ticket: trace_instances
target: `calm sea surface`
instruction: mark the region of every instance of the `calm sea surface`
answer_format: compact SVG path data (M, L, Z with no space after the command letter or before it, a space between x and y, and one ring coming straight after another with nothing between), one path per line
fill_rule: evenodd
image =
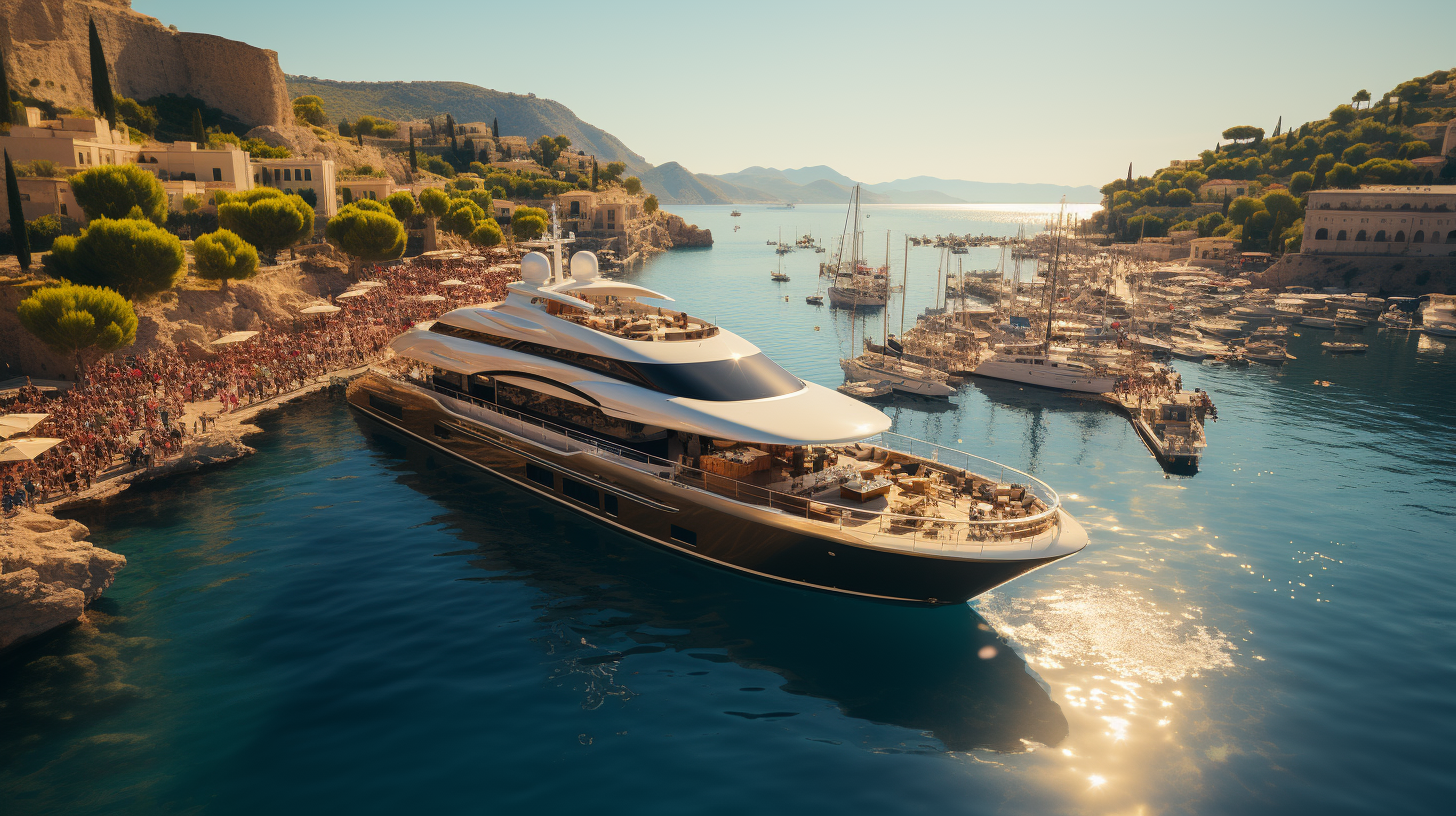
M710 569L625 538L414 445L351 413L338 394L318 396L265 418L256 457L174 481L82 515L96 543L127 555L131 564L82 624L0 656L0 802L4 813L876 813L1445 813L1456 798L1456 610L1452 587L1456 569L1456 343L1367 329L1368 356L1332 359L1318 348L1328 334L1306 329L1289 344L1298 361L1279 369L1221 370L1178 362L1186 383L1212 391L1220 412L1200 474L1167 479L1123 418L1076 398L977 381L938 411L914 402L890 407L896 430L1022 466L1058 488L1094 539L1084 552L956 609L909 609L798 591ZM769 282L778 230L838 234L842 209L678 208L715 234L715 248L668 253L630 277L747 336L798 375L832 386L851 336L847 318L805 304L820 255L786 255L787 285ZM1044 209L870 207L868 247L878 261L887 228L898 274L905 233L1038 231ZM937 251L911 249L907 320L932 300ZM975 250L966 268L994 267L998 252ZM854 331L881 334L879 314Z

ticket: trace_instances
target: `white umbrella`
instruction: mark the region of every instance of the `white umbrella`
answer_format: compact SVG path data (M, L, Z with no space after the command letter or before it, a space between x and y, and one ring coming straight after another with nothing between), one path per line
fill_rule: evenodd
M20 413L0 416L0 439L6 438L29 431L46 418L51 416L47 413Z
M443 286L456 286L465 285L465 282L461 280L452 278L441 282L440 285Z
M437 294L425 294L427 295L420 296L414 299L426 302L436 302L445 301L446 298Z
M368 294L369 290L365 289L354 289L342 293L335 297L338 299L345 299L361 297Z
M384 282L373 280L357 282L350 287L350 289L370 289L385 286Z
M238 331L223 336L211 342L212 345L220 345L238 343L246 341L260 333L256 331Z
M0 462L29 461L63 441L57 438L20 438L0 443Z
M329 314L341 311L340 307L335 306L328 304L316 304L300 310L300 314Z

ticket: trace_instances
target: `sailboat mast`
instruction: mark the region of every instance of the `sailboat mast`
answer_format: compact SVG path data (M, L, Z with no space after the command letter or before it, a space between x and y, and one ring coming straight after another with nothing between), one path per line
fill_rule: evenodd
M1056 226L1056 239L1054 255L1048 283L1048 309L1046 329L1044 340L1044 354L1049 354L1055 304L1056 300L1056 280L1061 247L1062 229L1062 219L1065 208L1065 196L1063 196Z
M890 289L889 279L890 269L890 249L891 231L887 229L885 270L886 290L885 306L882 310L882 340L888 352L888 309Z
M904 261L904 265L902 269L902 289L901 298L902 306L900 320L900 337L904 336L905 307L908 294L908 251L910 244L910 239L908 233L905 240Z

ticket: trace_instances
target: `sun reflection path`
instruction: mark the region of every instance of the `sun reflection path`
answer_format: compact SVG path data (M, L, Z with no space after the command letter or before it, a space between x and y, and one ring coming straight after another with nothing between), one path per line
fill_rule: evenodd
M981 597L977 610L998 633L1021 647L1028 662L1044 668L1062 668L1066 663L1095 664L1125 678L1136 678L1148 683L1172 682L1204 671L1233 667L1231 653L1236 647L1223 633L1198 623L1202 611L1194 607L1173 611L1163 610L1131 589L1075 584L1032 598L1001 597L993 593Z

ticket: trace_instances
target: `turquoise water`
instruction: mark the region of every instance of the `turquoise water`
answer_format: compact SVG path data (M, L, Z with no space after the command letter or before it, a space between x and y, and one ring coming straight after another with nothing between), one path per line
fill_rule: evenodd
M1367 330L1368 356L1329 358L1311 329L1291 341L1294 364L1238 371L1178 364L1189 384L1211 390L1221 412L1200 474L1168 479L1121 417L1075 398L976 381L941 411L910 401L890 407L898 430L1025 467L1058 488L1094 538L1087 551L956 609L907 609L783 588L703 567L622 537L424 450L349 412L338 393L320 395L264 419L256 457L145 490L82 516L96 543L126 554L131 564L82 624L0 656L0 797L5 813L601 812L606 813L1442 813L1452 800L1456 670L1452 591L1456 469L1456 349L1425 338ZM668 253L631 277L746 335L799 375L832 385L848 322L802 303L815 286L813 253L787 255L790 284L770 283L776 227L837 230L843 211L805 207L792 211L680 208L718 238L714 249ZM1042 215L873 207L867 229L1009 233ZM911 251L910 315L929 302L936 251ZM966 257L983 269L997 257L988 249Z

